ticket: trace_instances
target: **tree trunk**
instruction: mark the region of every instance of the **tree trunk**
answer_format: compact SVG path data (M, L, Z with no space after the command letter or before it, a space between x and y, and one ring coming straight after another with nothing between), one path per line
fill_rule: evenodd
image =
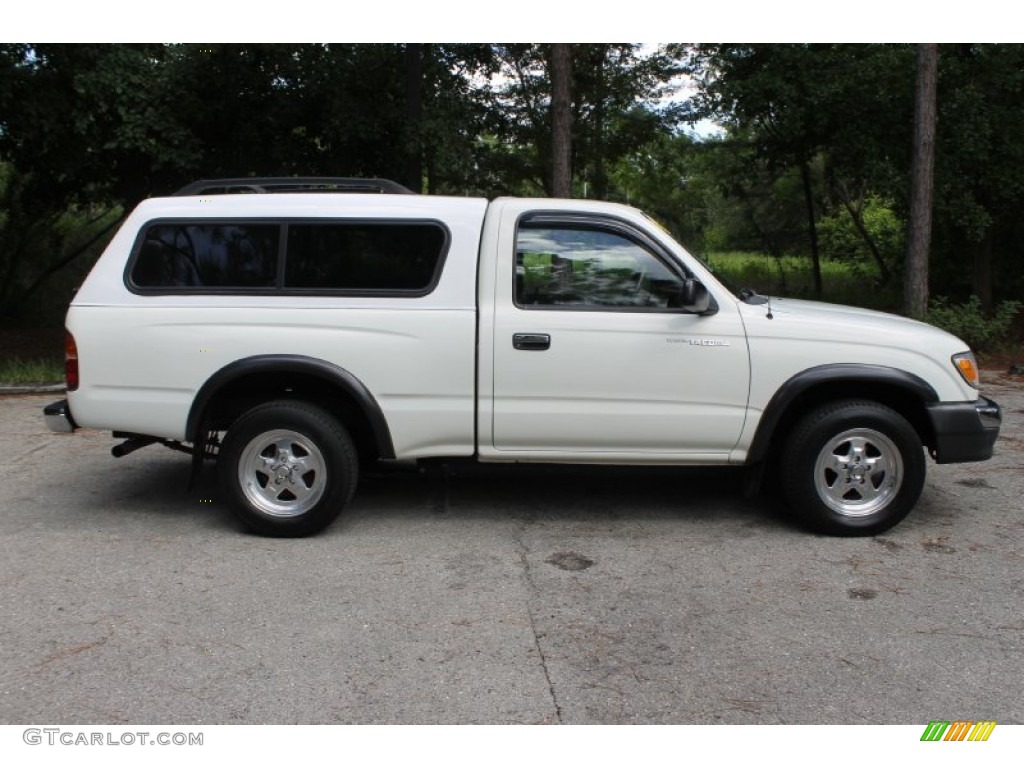
M594 136L593 143L593 197L598 200L606 200L608 195L608 176L606 171L605 158L606 93L605 66L610 46L606 44L600 44L596 46L599 54L597 61L597 75L595 81L595 89L593 113Z
M816 225L816 221L809 163L805 161L801 163L800 169L805 198L805 204L808 221L808 231L810 243L815 297L821 299L823 288L820 261L820 255Z
M414 192L423 192L422 135L423 89L423 44L406 44L405 54L406 60L406 97L407 137L404 185Z
M572 173L571 164L571 43L552 43L550 54L550 70L552 89L551 114L552 134L552 193L554 197L567 198L571 196Z
M934 176L934 157L937 116L937 90L938 44L918 44L914 124L914 140L911 176L910 212L908 224L908 247L906 260L904 294L904 313L915 318L923 318L927 310L928 298L928 274L932 219L932 207Z

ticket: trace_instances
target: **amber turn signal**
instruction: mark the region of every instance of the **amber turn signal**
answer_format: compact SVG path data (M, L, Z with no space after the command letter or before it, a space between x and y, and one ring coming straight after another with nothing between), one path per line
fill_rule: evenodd
M968 352L958 354L953 356L952 361L959 371L967 383L975 389L979 388L979 374L976 362L972 353Z

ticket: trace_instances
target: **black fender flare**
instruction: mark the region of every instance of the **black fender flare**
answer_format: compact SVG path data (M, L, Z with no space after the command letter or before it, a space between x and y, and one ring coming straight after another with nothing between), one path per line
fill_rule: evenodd
M263 373L292 373L312 376L339 388L352 398L368 419L380 457L386 459L395 457L393 442L387 422L380 406L367 387L352 373L330 362L302 355L274 354L255 356L234 361L215 372L200 388L193 400L186 423L186 440L195 443L200 437L202 421L208 405L222 388L245 376Z
M831 383L850 385L882 385L899 390L913 397L923 404L935 403L939 401L938 395L930 384L919 376L893 367L868 364L843 363L823 365L807 369L796 374L781 385L767 404L759 422L746 459L746 464L753 464L765 459L772 438L783 417L797 398L812 388Z

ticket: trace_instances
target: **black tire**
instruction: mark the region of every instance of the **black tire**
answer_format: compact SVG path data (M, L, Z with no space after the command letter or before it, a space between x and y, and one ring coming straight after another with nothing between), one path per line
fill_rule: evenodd
M903 519L915 505L923 489L926 467L922 440L908 421L895 411L878 403L867 401L841 400L818 407L801 419L790 434L780 463L784 493L794 512L806 526L818 532L840 536L870 536L891 528Z
M279 400L257 406L242 415L228 430L218 457L219 479L232 511L247 527L262 535L278 537L302 537L320 531L336 519L353 496L358 477L358 456L351 439L337 419L319 407L299 401Z

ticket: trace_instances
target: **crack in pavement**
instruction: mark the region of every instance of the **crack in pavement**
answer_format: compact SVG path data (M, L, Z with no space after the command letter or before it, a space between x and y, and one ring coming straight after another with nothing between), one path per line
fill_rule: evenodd
M33 455L43 450L49 446L54 442L54 438L45 440L34 447L27 450L21 451L19 455L8 461L8 463L17 465L25 461Z
M535 648L539 657L555 712L555 716L558 724L563 724L562 710L557 697L545 654L540 641L540 636L537 629L534 613L528 596L526 604L526 608L534 641ZM534 581L528 558L529 550L522 538L525 533L525 522L521 528L518 536L514 536L523 570L524 579L532 594L539 596L541 591Z

